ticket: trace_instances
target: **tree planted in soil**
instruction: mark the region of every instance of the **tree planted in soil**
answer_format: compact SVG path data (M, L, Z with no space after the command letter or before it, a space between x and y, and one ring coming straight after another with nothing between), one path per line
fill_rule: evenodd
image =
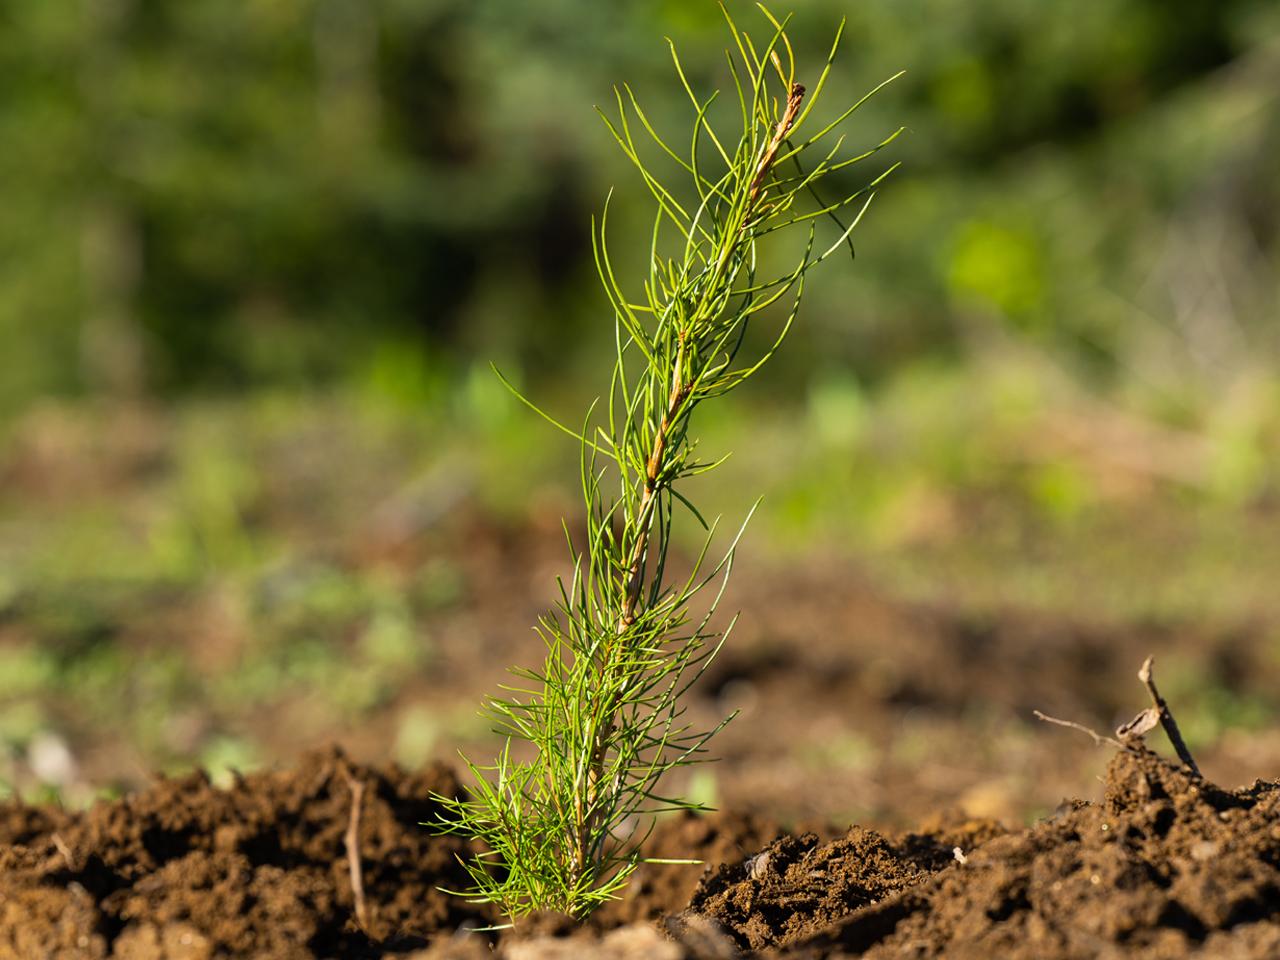
M843 24L810 91L800 83L786 25L761 6L769 34L755 41L725 14L732 46L726 53L735 92L731 137L711 120L716 93L702 98L693 88L672 46L676 74L692 105L692 130L678 146L660 136L628 86L616 91L617 113L604 121L655 201L646 277L637 292L623 292L605 239L609 204L592 228L597 268L614 313L616 353L606 402L593 404L578 430L540 413L579 442L586 534L579 546L565 527L573 564L571 582L559 581L559 601L535 628L548 650L541 669L513 669L518 680L483 709L507 741L493 764L481 765L464 758L473 778L470 799L439 798L446 809L437 828L477 839L484 850L467 863L476 899L495 903L513 919L535 909L557 910L581 918L618 893L641 861L640 848L658 812L699 806L658 792L665 773L706 759L706 743L725 722L706 730L687 722L681 697L707 668L732 629L711 626L739 537L716 564L706 560L715 530L682 491L685 481L719 464L699 457L689 428L696 408L737 388L774 355L794 324L808 270L846 248L879 183L893 168L831 201L818 190L827 177L873 155L898 134L855 156L846 156L840 127L871 93L820 125L810 117L831 73ZM703 548L687 577L670 577L667 561L676 516L690 516L707 533ZM764 248L778 243L784 232L799 234L790 266L770 273ZM747 330L757 319L768 327L762 346L753 349ZM833 239L819 246L815 229L825 218L834 222ZM675 179L660 179L650 154L670 167ZM512 741L530 744L529 760L513 756Z

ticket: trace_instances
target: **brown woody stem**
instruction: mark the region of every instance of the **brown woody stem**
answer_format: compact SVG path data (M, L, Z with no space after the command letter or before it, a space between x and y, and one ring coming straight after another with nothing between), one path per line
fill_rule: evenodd
M681 333L671 376L669 399L655 433L652 447L646 462L643 493L635 520L637 534L627 559L623 605L618 621L615 642L622 642L637 619L644 590L644 578L651 530L666 467L671 437L692 391L692 384L684 379L688 331ZM717 275L726 267L739 237L747 231L756 208L764 193L768 175L782 146L795 123L805 92L804 85L792 84L783 113L762 150L750 183L739 229L733 242L727 243L715 267ZM602 811L597 805L604 764L610 740L616 729L616 721L612 717L598 735L591 762L587 811L580 804L576 812L578 833L575 848L575 874L584 869L588 852L582 846Z
M634 623L643 585L643 576L654 502L658 489L658 479L662 473L670 433L688 396L689 388L682 380L686 341L682 334L673 371L670 400L659 426L647 464L644 491L637 520L638 534L627 567L627 585L624 606L618 625L619 634L625 633ZM748 191L748 199L742 222L745 229L762 193L766 178L773 165L779 150L795 123L805 92L803 84L795 83L791 88L785 108L770 140L763 149ZM725 263L732 246L727 246L718 268Z
M1138 678L1145 686L1159 715L1160 722L1178 757L1196 778L1203 777L1181 734L1180 730L1167 703L1157 689L1153 674L1153 657L1148 656L1144 662L1138 674Z

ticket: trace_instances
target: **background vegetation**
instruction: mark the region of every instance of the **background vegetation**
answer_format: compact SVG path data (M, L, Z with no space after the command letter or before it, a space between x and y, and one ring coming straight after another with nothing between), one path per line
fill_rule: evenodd
M10 413L42 394L126 388L156 393L354 380L425 391L478 360L502 355L535 374L565 376L565 331L588 351L605 350L586 223L608 187L627 174L590 109L624 79L649 97L660 120L681 106L662 81L667 62L661 33L679 34L701 83L724 79L716 4L653 0L460 3L443 0L278 0L228 5L211 0L89 0L84 3L3 5L2 293L3 402ZM1076 7L1017 0L982 3L807 0L796 29L817 52L828 24L847 14L851 50L836 79L851 91L904 68L908 75L867 109L861 135L908 126L898 154L905 166L859 269L827 284L809 316L808 354L792 358L792 369L871 388L924 363L954 364L1001 335L1033 347L1073 370L1186 399L1270 342L1276 303L1276 43L1280 14L1264 1L1101 0Z
M395 544L464 508L519 525L560 513L574 458L513 406L487 367L494 360L554 412L581 410L612 335L591 263L589 220L609 187L631 176L591 109L627 80L661 127L683 109L670 89L663 32L678 37L695 85L723 84L720 12L704 0L490 0L90 0L40 3L0 0L0 744L0 781L56 785L58 749L79 761L104 729L131 746L101 759L91 778L128 780L153 763L249 763L273 753L247 717L301 691L321 699L314 712L354 727L435 654L421 631L459 590L446 553L409 563ZM851 135L867 148L902 123L908 128L889 153L904 164L860 228L857 263L814 282L791 348L730 418L706 421L707 445L749 451L705 497L735 516L754 491L768 492L757 526L779 554L851 549L899 591L1112 612L1123 617L1245 615L1269 604L1280 447L1280 8L1267 0L1102 0L1066 5L1027 0L802 0L794 36L816 61L837 18L851 20L832 89L856 94L901 68L908 73L865 107ZM613 212L616 263L643 263L648 212L619 205ZM406 758L423 757L451 716L403 719ZM1219 696L1204 729L1262 708Z

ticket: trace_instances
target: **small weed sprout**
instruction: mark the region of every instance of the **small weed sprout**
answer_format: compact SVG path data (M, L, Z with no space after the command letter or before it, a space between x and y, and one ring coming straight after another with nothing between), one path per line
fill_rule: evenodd
M716 631L710 624L732 564L737 537L717 564L706 561L714 530L680 489L684 481L718 465L696 457L689 423L700 403L726 395L753 375L775 353L793 325L808 271L845 247L886 171L833 203L817 199L824 178L874 154L898 135L857 156L843 156L841 125L871 93L819 127L809 117L829 77L843 25L810 93L797 81L793 51L783 23L761 6L770 35L761 46L726 17L733 48L727 52L741 122L731 138L715 131L709 113L716 96L698 97L672 47L676 74L693 107L692 133L681 152L659 135L628 86L617 91L617 116L601 116L656 202L646 277L640 298L622 291L606 243L608 203L593 231L597 267L615 316L616 354L606 404L593 404L579 431L541 414L579 441L587 535L579 548L565 526L573 563L571 583L559 582L559 601L536 628L548 651L542 669L513 669L519 681L486 703L485 713L507 739L495 762L484 767L465 759L473 779L470 799L439 797L444 812L435 827L480 841L482 852L465 864L474 884L469 896L498 905L513 920L535 909L553 909L581 919L620 890L641 861L640 849L658 812L698 806L657 792L668 771L704 760L707 742L724 724L702 731L687 722L681 697L708 667L733 625ZM683 512L706 529L706 541L690 575L670 583L667 564L673 522ZM758 246L791 227L804 237L793 268L763 276ZM744 339L752 319L780 303L780 314L763 350L744 358ZM638 140L674 165L681 187L660 181ZM834 243L816 246L816 225L825 217L836 222ZM530 744L530 760L513 757L512 741Z

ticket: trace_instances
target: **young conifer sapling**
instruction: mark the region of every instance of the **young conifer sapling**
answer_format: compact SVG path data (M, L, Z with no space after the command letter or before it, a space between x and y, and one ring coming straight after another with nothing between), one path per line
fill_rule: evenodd
M854 156L845 154L842 126L869 94L819 125L812 113L830 77L843 23L811 88L800 84L786 24L760 6L768 34L756 41L725 14L731 46L726 53L734 93L732 133L717 130L711 114L718 95L696 94L672 45L675 73L692 106L691 131L680 145L661 137L627 85L616 91L617 113L604 121L652 196L655 209L648 241L648 271L638 291L624 292L606 242L608 203L592 231L597 268L614 313L616 351L609 390L576 430L537 411L579 442L586 534L579 544L567 532L573 572L570 582L559 581L559 601L535 628L547 650L541 669L513 669L517 681L486 702L484 712L507 741L493 764L466 761L472 778L469 798L438 797L444 811L436 828L476 839L482 851L467 863L474 899L495 903L514 920L534 909L552 909L581 918L619 892L642 860L641 847L657 813L699 806L658 792L665 773L706 759L706 744L722 725L702 730L686 721L682 697L719 651L734 623L718 629L711 623L733 561L738 536L718 563L706 561L715 531L684 493L685 481L719 465L697 457L689 427L700 404L724 396L755 374L778 349L794 324L808 271L844 248L889 169L831 201L821 199L824 180L879 151L901 132ZM673 579L666 567L676 517L689 517L707 532L691 574ZM788 232L798 240L791 267L769 273L763 255ZM770 328L764 345L750 356L746 334L755 321ZM831 242L817 244L817 226L825 219L836 223Z

